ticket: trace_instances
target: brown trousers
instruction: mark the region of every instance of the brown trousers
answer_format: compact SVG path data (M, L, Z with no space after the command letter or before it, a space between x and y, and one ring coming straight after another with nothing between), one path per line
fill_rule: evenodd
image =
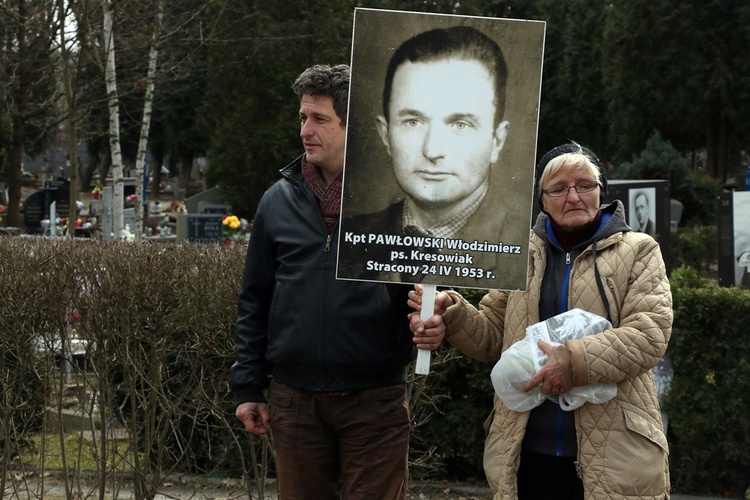
M270 388L269 404L280 500L334 500L379 499L396 500L405 499L410 424L404 384L354 392L331 398L322 397L318 394L293 388L273 381Z

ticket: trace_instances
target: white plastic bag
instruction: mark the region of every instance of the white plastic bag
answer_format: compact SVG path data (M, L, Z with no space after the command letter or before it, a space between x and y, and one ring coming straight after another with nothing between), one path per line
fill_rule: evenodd
M522 389L531 378L536 373L546 364L548 357L538 346L538 341L542 340L553 345L559 345L570 339L577 339L612 328L611 323L600 316L578 309L574 309L527 327L525 338L509 347L503 354L491 372L491 379L496 392L505 405L510 409L516 411L528 411L539 405L547 398L557 402L566 412L575 409L587 402L598 404L608 401L616 395L616 383L600 384L577 387L559 396L545 396L541 391L541 385L536 386L525 394Z

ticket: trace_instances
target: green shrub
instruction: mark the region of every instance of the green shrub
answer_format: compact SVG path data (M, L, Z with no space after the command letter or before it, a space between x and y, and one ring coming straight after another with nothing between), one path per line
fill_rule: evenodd
M632 161L622 163L617 172L618 179L665 179L670 181L671 196L684 202L693 195L693 178L692 173L687 163L678 150L668 141L664 139L656 129L649 138L643 151L633 157Z
M705 276L716 274L718 268L717 231L716 224L707 226L681 227L671 234L670 242L672 263L673 267L691 267Z
M695 275L685 281L673 281L675 308L674 327L668 350L674 371L674 377L663 406L669 417L669 431L671 472L674 491L716 494L730 492L737 494L744 490L750 480L750 395L750 345L745 337L750 319L750 292L735 288L720 288L714 285L698 287Z
M688 266L684 266L684 265L672 271L670 278L670 283L673 288L703 288L706 284L706 280L698 271Z
M716 216L717 196L723 191L723 186L721 181L703 173L693 175L692 190L684 199L679 200L683 202L684 208L680 226L715 226L717 222Z
M663 138L658 131L654 131L649 139L643 151L634 156L631 162L625 162L620 165L616 173L616 178L623 179L665 179L670 181L670 196L683 203L683 211L680 223L681 227L716 225L716 197L723 189L722 182L703 174L694 175L688 164L680 152L668 141Z

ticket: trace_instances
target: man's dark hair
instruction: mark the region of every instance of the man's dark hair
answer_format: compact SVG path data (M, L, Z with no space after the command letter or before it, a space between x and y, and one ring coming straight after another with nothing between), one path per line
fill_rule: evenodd
M465 26L433 29L419 34L404 42L396 51L390 60L385 79L383 94L383 111L385 118L389 119L388 112L392 90L393 78L398 67L406 61L415 62L429 62L448 59L471 60L476 60L485 66L493 77L495 86L495 127L501 122L504 114L507 77L507 66L502 51L496 42L474 28Z
M298 97L302 98L303 95L321 96L327 96L332 97L334 110L343 123L346 125L348 105L348 96L350 76L350 69L348 65L341 64L336 66L322 65L315 65L307 69L299 75L293 84L292 88Z

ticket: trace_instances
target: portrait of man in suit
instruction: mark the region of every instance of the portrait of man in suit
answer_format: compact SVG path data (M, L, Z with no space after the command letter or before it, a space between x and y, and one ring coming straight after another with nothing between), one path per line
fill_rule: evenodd
M370 124L385 154L374 168L385 169L393 182L388 201L375 210L367 207L363 199L378 197L377 181L362 184L354 170L373 163L371 158L360 156L358 128L350 128L345 167L338 278L516 289L525 288L533 184L534 156L520 141L515 146L528 154L518 165L510 164L504 153L514 122L508 111L508 75L515 76L498 41L486 33L494 33L488 20L469 22L447 17L454 25L445 25L445 16L421 15L423 23L439 25L418 31L400 42L391 53L384 72L381 103ZM351 106L355 106L356 49L353 57ZM355 48L358 28L355 16ZM529 122L519 119L521 129Z
M631 212L634 212L634 217L631 216L630 226L636 231L643 232L653 236L655 233L655 226L653 218L652 204L651 200L654 196L653 189L648 189L644 190L637 190L632 196L632 208Z

